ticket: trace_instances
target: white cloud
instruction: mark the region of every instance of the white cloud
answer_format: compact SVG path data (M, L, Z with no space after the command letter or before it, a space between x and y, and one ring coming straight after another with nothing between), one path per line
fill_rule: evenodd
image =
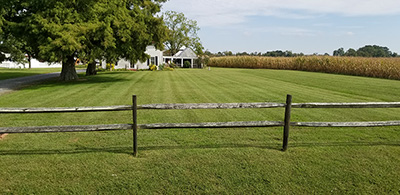
M186 16L192 19L197 20L200 26L224 26L232 24L238 24L246 22L247 17L252 16L270 16L301 19L320 15L321 14L336 14L346 16L366 16L391 15L400 13L400 0L245 0L247 1L239 0L170 0L163 5L163 10L172 10L180 12L184 12Z
M240 31L242 29L246 29L243 33L243 35L248 37L259 34L271 33L273 34L286 36L307 37L312 37L317 35L321 33L321 32L315 30L300 28L293 27L275 26L268 26L253 28L247 28L247 29L242 26L237 26L239 27L232 27L228 29Z

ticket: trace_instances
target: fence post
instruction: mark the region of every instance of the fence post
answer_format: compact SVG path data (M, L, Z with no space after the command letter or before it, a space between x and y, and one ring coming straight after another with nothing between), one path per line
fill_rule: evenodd
M133 117L133 122L132 126L133 130L133 156L137 157L137 99L136 95L133 95L132 97L133 105L132 109Z
M289 131L290 127L291 108L292 100L292 96L289 94L287 94L286 104L285 109L284 128L283 139L283 146L282 151L286 151L288 146Z

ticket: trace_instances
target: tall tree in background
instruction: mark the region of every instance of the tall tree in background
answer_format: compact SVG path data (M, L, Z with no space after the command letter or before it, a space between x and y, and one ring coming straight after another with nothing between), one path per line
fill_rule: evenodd
M357 51L354 49L350 48L346 51L345 56L354 56L352 57L357 56Z
M394 52L391 52L388 47L384 47L376 45L366 45L366 46L359 48L357 51L351 48L346 51L345 53L343 48L338 48L340 49L336 50L333 52L334 56L350 56L369 57L397 57L398 54Z
M3 37L5 36L0 34L0 64L2 61L9 60L22 64L24 64L24 67L27 60L24 53L21 48L25 45L21 42L10 36L11 37Z
M338 50L334 50L333 55L334 56L344 56L345 54L344 48L339 48Z
M4 25L5 21L4 15L6 14L6 9L2 8L0 10L0 63L5 60L11 60L18 63L22 63L22 64L26 63L25 53L21 50L24 44L11 35L6 35L6 30Z
M147 45L152 44L161 49L165 40L167 30L163 23L162 19L155 16L156 13L160 11L160 4L166 0L68 0L48 0L44 1L32 0L9 0L0 4L0 12L4 17L2 28L5 29L4 34L10 34L18 40L24 41L36 57L42 60L50 62L62 62L62 71L59 79L64 81L75 80L78 78L75 68L75 58L81 58L93 63L95 59L116 60L123 57L133 61L142 60L148 56L144 53Z
M179 13L174 11L167 11L164 15L164 20L166 25L169 29L169 35L168 39L165 44L168 50L170 51L172 55L178 52L182 46L193 48L192 49L196 52L197 56L202 54L204 49L197 34L200 29L197 25L197 22L186 18L183 13Z

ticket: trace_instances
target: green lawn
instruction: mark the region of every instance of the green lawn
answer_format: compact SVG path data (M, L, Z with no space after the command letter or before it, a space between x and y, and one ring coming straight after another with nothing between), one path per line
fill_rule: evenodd
M132 131L86 133L20 134L9 135L0 142L0 194L167 194L328 194L396 194L400 193L400 127L354 128L292 128L287 152L281 152L282 127L267 128L139 130L139 158L132 157ZM0 107L100 106L132 104L131 96L136 93L139 104L160 103L176 103L285 102L286 93L293 95L293 102L345 102L400 101L400 81L317 73L275 70L226 69L213 68L210 70L184 70L157 72L109 72L90 77L82 77L81 81L64 83L53 80L12 93L0 96ZM165 111L138 110L138 123L237 121L260 120L283 120L284 109L195 110ZM16 114L0 115L0 126L73 125L131 123L131 112L98 113L15 115ZM292 121L365 121L400 120L400 109L292 109Z
M25 69L14 69L0 68L0 80L2 80L20 77L29 76L40 74L43 74L57 72L61 72L61 68L43 68Z

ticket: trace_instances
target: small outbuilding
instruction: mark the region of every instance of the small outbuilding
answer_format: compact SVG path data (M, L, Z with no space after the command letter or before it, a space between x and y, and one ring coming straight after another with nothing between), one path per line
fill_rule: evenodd
M196 62L198 58L198 57L195 53L191 48L187 48L183 47L177 53L172 56L164 56L164 63L168 64L172 62L181 67L184 67L185 62L190 62L190 68L201 68Z

